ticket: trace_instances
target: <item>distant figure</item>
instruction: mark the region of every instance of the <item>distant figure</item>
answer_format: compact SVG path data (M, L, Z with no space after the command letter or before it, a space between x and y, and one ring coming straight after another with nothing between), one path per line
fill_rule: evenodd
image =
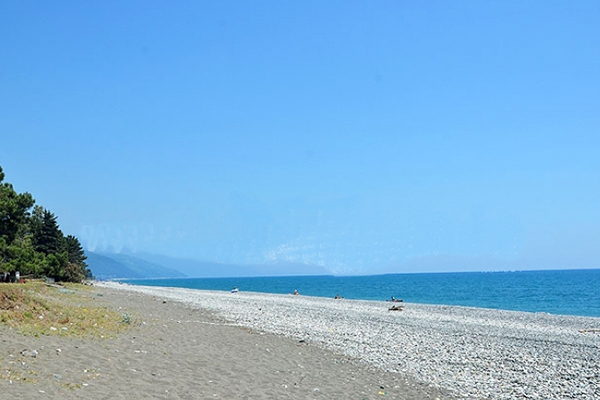
M339 294L336 294L334 298L336 299L340 299L340 298Z
M391 301L394 302L403 302L403 300L401 299L397 299L393 296L391 296Z
M293 292L294 295L299 295L299 294L298 290L294 290L294 294Z
M239 290L235 285L234 287L231 291L231 293L238 293L239 291Z

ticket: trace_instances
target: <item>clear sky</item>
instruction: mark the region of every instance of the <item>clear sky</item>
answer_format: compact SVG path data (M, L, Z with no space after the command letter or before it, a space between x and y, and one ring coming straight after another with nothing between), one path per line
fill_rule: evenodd
M77 235L88 250L117 252L125 250L239 264L299 262L320 265L335 273L580 268L600 267L600 1L395 1L0 1L0 165L17 191L32 193L37 202L57 214L64 233Z

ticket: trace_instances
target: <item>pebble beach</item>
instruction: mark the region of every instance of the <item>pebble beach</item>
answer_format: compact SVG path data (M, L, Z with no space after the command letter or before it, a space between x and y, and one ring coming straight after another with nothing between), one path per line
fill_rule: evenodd
M564 316L473 308L268 294L241 291L236 293L109 283L95 283L94 288L81 291L94 305L122 313L129 328L115 336L96 338L81 338L59 335L24 335L10 326L0 326L0 397L10 399L282 399L358 399L441 400L464 399L600 399L600 318Z
M94 285L92 289L78 290L73 296L65 295L62 300L76 306L86 304L121 313L126 329L116 335L85 337L61 335L62 329L39 335L24 335L17 326L0 324L0 399L57 399L116 400L149 399L181 400L210 399L274 399L347 399L450 400L456 397L449 392L398 374L389 373L340 352L324 348L314 341L307 341L244 326L197 305L175 301L176 297L148 294L135 290L122 290ZM124 284L120 289L131 289Z
M342 354L372 367L445 391L458 398L507 399L600 399L600 318L579 317L450 306L403 304L403 310L389 311L395 303L242 292L234 293L173 288L147 287L108 283L111 288L142 293L185 304L189 307L208 310L217 316L238 326L291 338Z

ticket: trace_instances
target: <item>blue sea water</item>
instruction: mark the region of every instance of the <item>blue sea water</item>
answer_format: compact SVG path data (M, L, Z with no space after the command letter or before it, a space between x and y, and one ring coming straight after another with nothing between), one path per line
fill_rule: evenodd
M325 297L333 297L337 294L348 299L377 300L385 300L393 296L408 302L432 304L454 305L557 314L600 317L600 268L590 270L558 270L536 271L493 272L435 273L395 274L363 276L311 276L220 278L157 279L149 280L126 280L130 284L210 290L230 290L235 286L244 291L286 294L298 290L301 295Z

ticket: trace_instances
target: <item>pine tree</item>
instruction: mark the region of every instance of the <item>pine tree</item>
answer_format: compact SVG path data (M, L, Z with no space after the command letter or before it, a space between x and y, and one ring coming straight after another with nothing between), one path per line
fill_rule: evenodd
M70 275L76 277L76 281L80 281L86 278L92 278L91 271L87 267L85 261L87 258L83 249L78 239L75 236L69 235L66 238L66 243L69 265L69 269L76 272Z
M18 194L10 183L3 183L4 175L0 166L0 238L3 238L7 246L12 243L26 224L29 214L29 209L33 206L35 202L31 194L27 193Z
M72 235L68 235L66 238L66 245L68 256L69 262L77 265L86 266L85 261L87 258L81 245L79 241L76 237Z
M37 206L34 210L32 218L32 224L33 242L37 251L41 252L47 255L63 252L67 250L64 236L58 225L56 216L52 212Z
M23 274L35 276L48 276L60 281L80 282L84 279L92 276L85 262L86 256L78 239L70 235L65 237L60 229L55 215L41 206L35 206L31 215L30 210L35 202L29 193L17 194L10 183L2 183L5 176L0 166L0 271L19 271Z

